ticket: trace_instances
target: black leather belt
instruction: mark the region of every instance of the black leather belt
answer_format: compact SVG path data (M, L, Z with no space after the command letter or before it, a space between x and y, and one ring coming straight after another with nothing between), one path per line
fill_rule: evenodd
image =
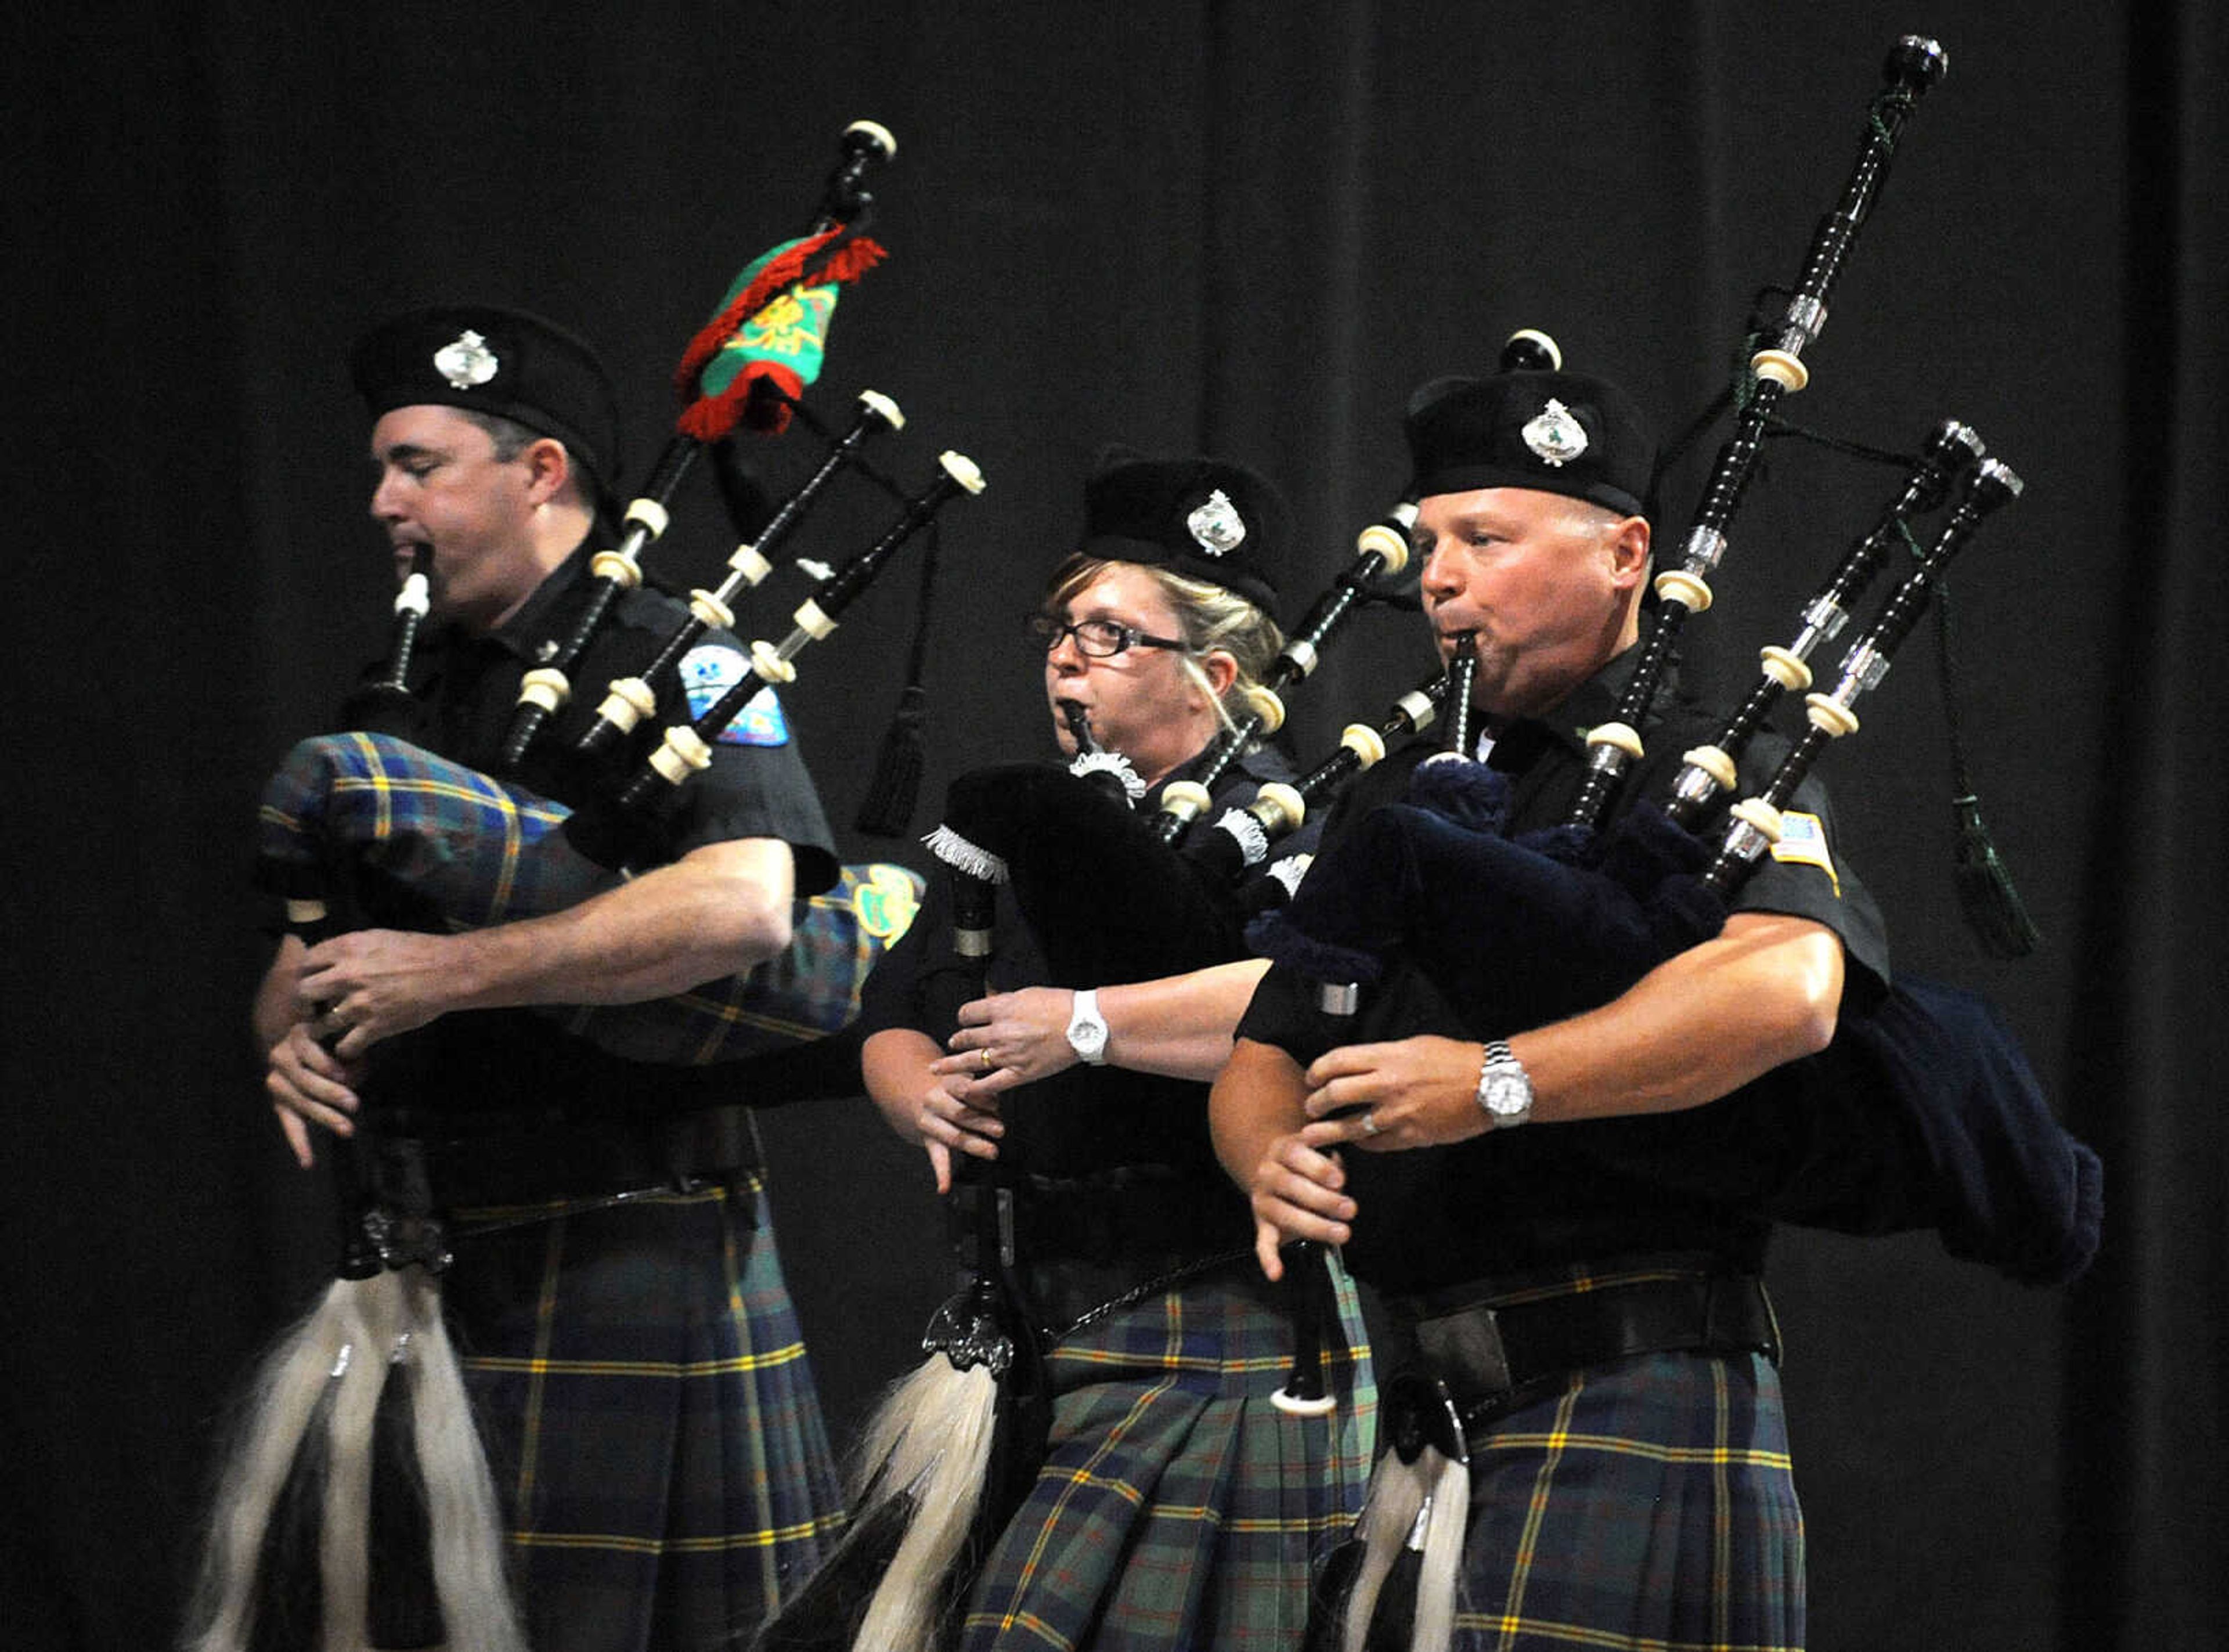
M747 1107L726 1106L658 1118L553 1118L529 1127L424 1140L425 1175L436 1211L597 1198L664 1187L682 1190L718 1180L761 1163L755 1128Z
M1394 1310L1410 1324L1421 1363L1444 1380L1465 1427L1490 1418L1532 1391L1593 1366L1639 1354L1684 1351L1711 1353L1761 1353L1777 1365L1782 1346L1776 1318L1761 1280L1750 1275L1690 1270L1677 1263L1661 1272L1642 1260L1621 1263L1616 1276L1601 1283L1510 1299L1460 1301L1461 1290L1394 1301Z
M1122 1167L1085 1178L1026 1177L1007 1192L1010 1209L1001 1228L1012 1239L1015 1262L1025 1267L1056 1262L1080 1262L1095 1266L1133 1265L1147 1272L1157 1272L1176 1263L1246 1246L1252 1234L1249 1209L1230 1190L1163 1167ZM947 1203L947 1226L955 1252L964 1265L973 1265L977 1202L984 1193L980 1183L961 1182Z

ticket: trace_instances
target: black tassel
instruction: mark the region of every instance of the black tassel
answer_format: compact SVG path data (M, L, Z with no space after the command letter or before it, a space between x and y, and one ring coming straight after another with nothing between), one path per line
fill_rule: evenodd
M854 824L863 833L893 838L909 834L922 775L926 694L919 684L909 684L902 691L895 717L881 743L875 771Z
M1967 924L1990 956L2009 961L2032 955L2040 938L1982 820L1978 799L1969 793L1953 800L1956 823L1954 884Z
M894 838L909 835L922 775L926 695L922 686L932 597L941 542L935 524L929 524L923 556L914 632L909 648L906 684L878 754L877 768L855 820L855 828L864 834Z
M1957 676L1950 590L1946 584L1937 594L1936 607L1937 665L1955 792L1953 805L1956 829L1953 873L1954 888L1967 925L1988 955L2007 961L2030 956L2041 939L1984 824L1978 797L1969 776L1957 706Z

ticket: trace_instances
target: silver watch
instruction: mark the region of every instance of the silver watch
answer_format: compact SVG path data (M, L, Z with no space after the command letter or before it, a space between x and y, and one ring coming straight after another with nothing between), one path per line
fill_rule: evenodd
M1083 989L1074 992L1071 1016L1065 1032L1068 1042L1082 1062L1094 1065L1105 1064L1108 1028L1099 1010L1095 989Z
M1475 1100L1496 1129L1513 1128L1528 1122L1533 1105L1533 1091L1527 1071L1505 1041L1496 1040L1485 1044Z

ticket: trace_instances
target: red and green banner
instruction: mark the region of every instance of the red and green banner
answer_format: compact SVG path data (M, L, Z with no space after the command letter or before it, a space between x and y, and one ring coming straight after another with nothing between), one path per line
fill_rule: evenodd
M877 242L840 227L819 235L786 242L761 255L738 275L712 319L692 341L676 371L676 387L685 405L677 424L682 434L706 442L720 440L742 423L774 433L787 427L790 409L782 397L752 395L761 379L793 399L819 376L839 288L881 260L885 252Z

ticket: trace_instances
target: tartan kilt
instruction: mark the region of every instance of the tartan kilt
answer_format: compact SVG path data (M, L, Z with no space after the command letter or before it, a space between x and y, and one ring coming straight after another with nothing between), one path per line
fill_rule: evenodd
M1294 1418L1269 1403L1293 1364L1293 1327L1281 1297L1249 1257L1102 1319L1055 1343L1046 1360L1054 1398L1049 1455L1024 1503L993 1545L969 1597L960 1642L963 1647L1156 1649L1297 1647L1307 1616L1310 1571L1351 1526L1361 1500L1374 1441L1377 1398L1353 1285L1338 1274L1339 1327L1325 1356L1325 1380L1340 1404L1330 1418Z
M1573 1646L1766 1652L1802 1648L1805 1630L1803 1527L1793 1482L1778 1372L1762 1355L1646 1354L1592 1367L1472 1434L1469 1513L1453 1646L1460 1652L1561 1652Z
M472 1235L472 1223L543 1214L536 1210L458 1211L457 1260L445 1283L449 1317L509 1527L513 1581L535 1652L649 1652L741 1644L832 1547L844 1523L843 1499L797 1321L782 1277L760 1176L738 1172L732 1189L665 1194Z

